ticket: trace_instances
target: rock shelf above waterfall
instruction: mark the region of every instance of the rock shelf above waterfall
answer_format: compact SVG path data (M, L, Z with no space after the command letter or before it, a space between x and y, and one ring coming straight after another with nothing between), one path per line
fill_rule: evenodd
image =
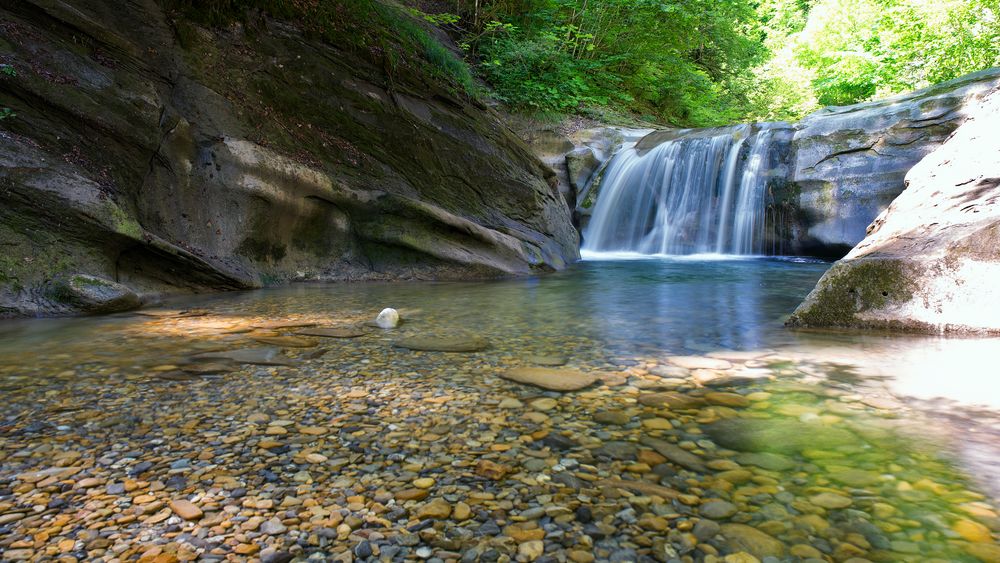
M968 117L968 109L1000 84L1000 69L990 69L922 90L884 100L817 111L796 124L766 123L717 128L656 130L640 138L626 139L576 198L585 251L623 251L644 254L688 254L705 253L806 255L837 259L865 237L865 228L903 191L906 172L944 142Z

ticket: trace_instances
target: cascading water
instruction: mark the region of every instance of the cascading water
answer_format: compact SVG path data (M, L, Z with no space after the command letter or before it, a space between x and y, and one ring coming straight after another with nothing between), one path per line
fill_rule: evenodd
M639 151L635 145L625 147L610 162L603 176L600 190L589 225L585 232L583 250L590 253L621 252L674 255L711 253L724 254L762 254L764 250L766 171L772 135L768 127L755 132L748 124L681 137L660 144L647 152Z

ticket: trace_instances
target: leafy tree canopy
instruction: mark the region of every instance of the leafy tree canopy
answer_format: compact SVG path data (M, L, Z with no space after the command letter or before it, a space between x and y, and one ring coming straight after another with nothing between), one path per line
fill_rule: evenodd
M752 119L794 119L820 106L854 103L904 92L1000 64L1000 0L456 0L448 3L456 16L447 26L460 35L468 57L500 98L516 108L561 113L587 113L609 108L649 119L687 125L711 125Z

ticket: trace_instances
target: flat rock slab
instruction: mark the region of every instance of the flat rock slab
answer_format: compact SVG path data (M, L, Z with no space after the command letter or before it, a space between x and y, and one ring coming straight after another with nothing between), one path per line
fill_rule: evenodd
M552 367L557 367L565 365L568 361L566 357L555 355L535 355L527 358L527 361L536 365Z
M266 345L296 348L307 348L317 346L317 341L313 339L295 336L257 336L252 339Z
M366 331L358 327L320 327L316 328L309 328L295 332L297 335L331 338L347 339L356 338L366 335Z
M664 407L681 410L699 408L705 404L704 400L697 397L693 397L677 392L669 391L665 392L641 394L637 400L640 405L659 408Z
M288 329L292 328L311 327L319 323L308 321L280 320L274 321L266 321L254 324L252 328L270 330Z
M700 472L705 472L706 468L700 457L672 443L662 440L646 436L640 437L640 443L651 448L672 462L685 468Z
M212 361L214 362L205 362L197 363L181 366L180 370L187 373L198 375L213 375L227 373L235 369L235 365L229 362Z
M647 495L658 496L665 499L671 499L676 498L681 494L676 490L671 488L646 481L630 481L619 479L607 479L595 482L597 486L618 488Z
M452 337L417 336L400 339L393 344L397 347L417 351L433 351L459 353L477 352L486 349L489 343L481 337L458 336Z
M217 352L210 352L196 356L192 359L199 360L227 360L238 363L245 364L276 366L290 366L295 365L292 359L282 354L280 348L268 347L259 347Z
M520 383L531 385L553 391L573 391L582 389L592 385L600 379L598 375L585 373L573 370L566 370L546 368L522 367L511 369L501 374L502 378Z

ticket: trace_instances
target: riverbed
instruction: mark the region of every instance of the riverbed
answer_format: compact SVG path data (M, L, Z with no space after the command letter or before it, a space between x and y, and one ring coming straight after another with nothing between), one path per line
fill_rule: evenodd
M657 561L999 561L1000 394L988 361L1000 352L998 340L789 331L781 323L830 265L805 260L717 257L638 259L586 260L563 272L532 278L470 283L319 284L172 299L138 312L104 317L13 321L0 324L0 560L214 560ZM556 392L511 381L502 376L525 366L546 377L570 373L598 379L579 391ZM388 331L370 324L384 306L398 309L404 323ZM410 349L434 347L473 350L457 352Z

